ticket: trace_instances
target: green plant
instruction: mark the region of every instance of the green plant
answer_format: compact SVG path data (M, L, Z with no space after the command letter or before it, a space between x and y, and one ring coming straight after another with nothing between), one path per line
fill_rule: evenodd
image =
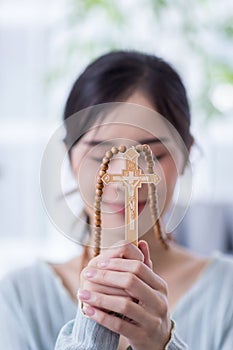
M95 57L107 51L117 49L138 49L158 54L166 57L170 62L174 63L190 86L193 111L206 121L210 120L214 117L222 116L224 111L216 105L211 92L221 85L233 84L233 7L232 2L225 0L219 2L211 0L140 0L136 1L130 0L123 1L97 0L66 0L66 10L61 30L65 35L60 47L63 57L63 62L56 67L50 76L52 82L57 81L67 75L77 74L77 66L82 67ZM194 77L190 79L186 76L191 69ZM198 81L198 87L195 88L192 79Z

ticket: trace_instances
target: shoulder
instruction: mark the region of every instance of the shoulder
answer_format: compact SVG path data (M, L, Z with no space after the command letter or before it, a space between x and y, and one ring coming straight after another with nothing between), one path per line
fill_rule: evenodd
M48 288L53 282L53 277L52 273L46 263L42 261L38 260L29 266L15 270L9 273L0 280L0 297L5 299L6 303L8 301L12 303L15 302L23 304L24 300L27 300L27 302L38 294L43 289L45 293L45 288Z
M217 283L217 278L221 280L224 284L222 285L230 283L233 287L233 257L229 255L224 254L218 251L213 252L213 257L211 263L213 272L215 273L216 281ZM211 270L211 265L210 268Z
M76 306L71 300L62 283L48 263L38 260L30 266L19 269L6 275L0 282L0 335L1 341L3 336L7 337L6 343L10 342L12 337L16 343L22 338L23 344L22 349L28 346L28 341L32 342L29 347L34 349L49 349L53 348L58 332L65 323L74 318ZM34 346L38 343L38 348Z
M33 309L40 307L44 309L49 308L49 310L55 309L63 315L69 315L74 313L76 306L72 300L61 279L50 264L42 260L37 260L31 265L14 271L5 276L0 282L0 299L11 307L19 308L29 311L30 304Z
M183 297L172 314L177 324L178 332L187 344L195 346L198 348L221 349L221 346L216 347L212 344L219 344L228 332L233 329L233 300L232 296L233 284L233 258L217 251L215 251L210 258L209 262L197 281L187 293Z
M1 288L4 283L16 283L22 280L28 279L29 278L33 278L34 275L35 277L35 273L41 275L45 273L47 263L41 260L36 260L31 264L21 268L15 269L4 276L0 281L0 286Z
M205 291L203 289L203 298L209 301L217 312L225 317L227 315L233 315L233 300L232 296L233 284L233 257L224 254L216 251L214 252L212 260L206 271L204 281L205 282L202 286Z
M233 257L224 254L218 251L214 251L212 255L207 266L202 274L198 285L199 285L206 290L205 294L210 294L216 297L218 293L221 295L229 296L232 294L233 286Z
M199 315L199 311L202 316L207 309L209 314L219 313L223 313L233 310L233 300L232 296L233 284L233 258L217 251L214 251L211 256L208 263L200 274L198 279L183 297L181 301L175 309L175 315L183 313L185 308L189 308L193 312Z

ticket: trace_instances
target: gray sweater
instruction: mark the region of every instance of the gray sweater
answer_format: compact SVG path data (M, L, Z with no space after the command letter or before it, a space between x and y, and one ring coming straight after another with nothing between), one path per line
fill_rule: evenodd
M90 350L112 350L117 348L119 336L82 315L76 305L71 299L59 278L47 263L42 261L38 261L31 266L12 273L0 281L0 348L7 350ZM233 350L233 259L220 254L214 253L211 262L195 283L182 298L171 312L171 316L176 324L173 336L166 349L173 350L189 349L196 350Z

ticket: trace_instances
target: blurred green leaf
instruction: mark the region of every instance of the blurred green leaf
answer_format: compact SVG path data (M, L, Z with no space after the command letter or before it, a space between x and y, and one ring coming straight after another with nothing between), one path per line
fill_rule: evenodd
M167 6L169 1L165 0L150 0L151 5L154 10L157 11L161 10L162 9Z
M224 56L213 50L208 46L208 40L210 43L221 41L221 47L232 47L233 29L233 17L230 11L225 13L225 17L214 14L211 0L140 0L133 2L132 0L120 2L116 0L67 0L66 28L68 32L66 43L61 49L65 52L66 62L64 66L56 68L48 78L48 82L59 80L71 67L76 66L80 51L89 60L106 51L119 49L140 47L144 52L143 36L151 39L152 49L156 50L156 44L153 40L153 33L161 33L163 38L164 32L172 37L178 34L185 49L201 66L202 77L203 82L198 95L193 103L198 109L203 111L207 121L222 114L212 103L209 92L213 86L224 83L233 84L233 62L227 62ZM91 28L87 35L83 32L93 16L100 16L107 30L101 35L95 33L95 28ZM150 25L149 32L143 34L140 27L141 20L140 16L145 10L150 14ZM138 17L134 18L134 5L143 10L136 12ZM180 62L184 62L185 58L182 52L178 52ZM139 27L131 29L130 25L136 20ZM175 21L169 28L171 16L175 16ZM128 41L123 40L125 32ZM128 10L131 5L132 13ZM131 46L131 39L135 43ZM139 45L134 46L138 41ZM204 42L201 37L205 37ZM197 71L197 75L201 73Z
M229 39L232 39L233 37L233 16L231 16L227 21L223 23L221 30L222 28L222 30Z
M98 10L104 13L108 19L112 21L117 23L121 23L125 22L125 17L121 10L119 8L117 4L117 2L111 2L107 0L87 0L83 1L79 0L70 0L69 12L68 21L73 25L77 24L78 19L79 20L86 20L86 19L93 11Z

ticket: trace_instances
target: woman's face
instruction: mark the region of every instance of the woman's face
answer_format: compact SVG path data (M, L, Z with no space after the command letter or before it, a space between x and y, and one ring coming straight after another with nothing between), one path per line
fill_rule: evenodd
M77 144L72 148L71 157L72 168L82 197L84 202L85 209L90 218L90 222L93 223L94 215L94 203L96 180L100 167L102 159L107 151L114 146L118 146L122 144L128 147L146 143L150 146L153 154L156 158L155 163L155 172L159 175L161 180L157 187L159 211L161 215L166 211L172 198L173 193L178 174L174 154L172 155L168 148L170 134L159 130L156 136L150 132L150 125L145 125L145 128L133 125L132 115L124 114L124 123L113 124L112 121L117 117L107 117L104 121L105 125L101 125L85 134ZM119 240L124 239L125 209L125 187L121 184L114 183L105 185L102 198L102 224L103 228L102 241L102 246L108 246ZM152 228L148 198L148 186L144 183L138 191L139 229L139 235L141 236ZM120 174L125 167L125 161L122 154L118 153L111 161L107 173ZM144 97L141 93L137 92L132 95L126 102L136 104L154 110L148 99ZM138 163L143 172L147 173L144 157L140 156Z

